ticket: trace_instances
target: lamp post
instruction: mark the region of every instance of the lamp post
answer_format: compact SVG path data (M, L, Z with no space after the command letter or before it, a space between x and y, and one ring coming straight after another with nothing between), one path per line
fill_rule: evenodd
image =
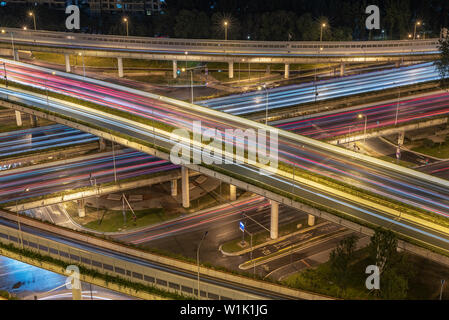
M227 41L228 25L229 24L228 21L224 21L225 33L225 41Z
M45 79L45 83L46 97L46 101L48 107L49 104L48 88L48 76L46 76ZM55 75L55 72L50 73L53 75Z
M414 29L413 40L417 39L416 38L416 32L417 26L420 26L421 25L421 21L417 21L414 26Z
M198 293L197 291L198 300L200 300L200 272L199 257L199 253L201 245L203 241L208 233L208 231L206 231L203 235L198 246L197 251L197 264L198 268L197 277L197 285Z
M193 70L187 70L186 68L182 68L181 71L184 72L188 71L190 72L191 88L191 102L193 105L194 100L193 87Z
M366 138L367 124L367 115L363 114L359 114L358 117L360 119L365 118L364 133L364 143L366 142Z
M86 77L85 66L84 59L84 55L80 52L77 54L82 57L83 71L83 76Z
M320 43L322 42L323 34L323 29L327 26L326 23L322 23L320 27Z
M258 88L259 92L260 90L261 92L262 88L265 89L266 94L265 103L266 101L265 112L266 115L265 120L265 125L267 125L268 119L268 110L269 94L266 83L261 87L260 85Z
M29 16L33 18L34 25L34 29L35 31L37 30L36 25L36 19L35 15L31 10L29 13Z
M128 26L129 21L128 18L123 18L123 22L125 22L126 26L126 32L128 38L129 35L129 24Z

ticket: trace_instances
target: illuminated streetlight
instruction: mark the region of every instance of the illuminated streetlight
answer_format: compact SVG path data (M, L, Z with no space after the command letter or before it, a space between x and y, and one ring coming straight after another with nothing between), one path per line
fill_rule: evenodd
M23 30L26 31L27 29L26 25L25 27L24 25Z
M367 124L367 115L363 114L359 114L358 117L360 119L365 118L364 133L364 143L366 142L366 138Z
M414 33L413 38L415 41L416 37L416 32L417 26L421 26L422 22L421 24L421 21L417 21L414 26Z
M322 42L323 33L323 29L327 27L326 23L322 23L320 27L320 42Z
M128 26L129 28L128 24L129 22L128 18L123 18L123 22L127 23L126 24L126 33L128 37L129 35L129 30Z
M80 53L79 51L78 55L82 57L83 69L83 76L86 77L85 66L84 60L84 56L81 51Z
M35 32L37 30L36 25L36 18L33 12L30 11L28 14L30 17L33 17L34 27Z
M225 42L227 39L227 37L228 23L229 25L228 21L224 21L225 33Z

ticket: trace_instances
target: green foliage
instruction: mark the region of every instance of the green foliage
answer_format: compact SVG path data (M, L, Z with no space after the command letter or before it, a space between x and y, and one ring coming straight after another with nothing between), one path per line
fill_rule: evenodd
M344 289L347 287L350 276L348 271L350 264L354 262L354 254L356 247L357 241L358 239L354 234L340 241L339 245L331 252L330 257L330 265L332 278L334 282Z
M439 44L440 57L436 62L435 60L434 64L437 68L439 72L441 80L441 83L443 87L448 85L447 82L448 82L447 78L449 77L449 37L444 38L446 39L440 39Z
M374 235L371 237L371 241L368 249L370 260L378 266L380 271L380 292L375 293L386 299L403 299L407 297L409 280L414 274L412 267L403 253L397 252L398 239L393 231L377 228Z

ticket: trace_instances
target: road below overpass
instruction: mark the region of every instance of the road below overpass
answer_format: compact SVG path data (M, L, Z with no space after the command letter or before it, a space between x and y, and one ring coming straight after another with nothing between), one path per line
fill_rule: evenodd
M379 165L377 161L366 161L358 160L355 154L353 159L341 155L342 152L351 153L294 135L280 132L279 147L279 160L312 173L346 183L390 199L424 209L439 215L446 216L449 212L449 189L435 182L435 178L424 178L413 172L401 173L404 169L391 170L392 164ZM104 105L111 108L180 128L191 131L193 121L202 121L202 125L207 128L216 128L222 132L226 129L264 127L260 124L212 111L165 99L154 97L148 94L130 89L111 85L90 79L58 73L54 76L36 67L20 66L28 74L20 81L43 88L45 83L55 91ZM376 208L369 207L353 200L340 198L326 191L299 184L281 175L260 175L259 171L250 165L235 164L231 165L217 165L223 169L281 190L286 190L303 198L343 212L374 224L386 226L413 237L436 245L443 248L448 248L447 235L435 230L405 220L397 221L390 215ZM146 141L155 141L169 151L174 144L162 130L155 131L142 124L104 114L98 111L51 100L49 104L42 98L29 93L19 93L15 90L0 89L2 93L17 101L36 104L43 109L96 125L107 131L112 130Z
M296 85L285 86L274 88L270 88L243 94L229 96L196 102L196 104L202 105L220 111L236 115L247 115L252 113L265 111L267 107L269 111L303 104L360 94L411 85L440 79L439 74L432 62L410 66L387 70L366 73L358 75L353 75L340 78L319 81Z
M34 198L41 196L84 187L92 187L114 181L114 161L115 163L117 179L120 180L147 175L159 172L177 169L180 167L171 163L137 151L128 149L119 151L115 156L115 162L111 152L100 154L93 156L72 159L62 164L55 165L51 163L34 168L24 168L6 171L0 173L0 204L13 201Z
M59 148L63 149L68 147L86 143L90 143L98 141L98 137L83 132L79 130L57 124L48 126L28 129L24 130L0 133L0 158L15 157L32 152L34 153L46 151L50 149Z

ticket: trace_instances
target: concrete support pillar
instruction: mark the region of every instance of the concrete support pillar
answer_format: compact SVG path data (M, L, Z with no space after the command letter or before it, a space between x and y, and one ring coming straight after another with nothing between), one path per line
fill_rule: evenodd
M124 76L123 67L123 59L120 57L117 58L118 68L118 74L120 78Z
M78 210L78 214L80 218L85 217L85 200L83 199L79 200L77 200Z
M401 62L399 61L398 61L395 63L395 67L398 68L401 66Z
M233 62L229 62L228 64L229 66L228 70L229 76L230 79L234 78L234 66Z
M270 75L271 71L271 69L269 63L266 67L266 75Z
M106 149L106 142L104 138L100 138L99 141L99 150L101 151L105 151Z
M315 224L315 216L311 215L308 215L308 225L310 226L314 226Z
M37 117L35 115L31 115L30 113L30 122L32 127L37 127L38 123Z
M230 201L235 201L236 199L236 186L231 184L230 185Z
M177 65L177 61L175 60L173 60L173 78L176 79L177 77L177 68L178 70Z
M270 235L271 239L277 239L278 237L278 227L279 207L279 203L278 203L274 201L270 201L271 205L271 218L270 231Z
M289 78L290 64L285 64L285 67L284 78L287 79Z
M178 185L177 182L178 182L176 178L175 180L171 180L171 196L173 196L173 197L177 196Z
M19 55L18 50L14 50L13 53L13 59L17 61L20 61L20 59Z
M69 73L71 72L70 57L70 55L69 54L65 54L65 62L66 72Z
M16 121L17 126L22 126L22 119L20 111L15 111Z
M346 64L342 63L340 65L340 76L344 76L345 72L345 65Z
M398 145L402 146L404 143L405 135L405 131L401 131L398 135Z
M79 288L76 286L72 284L72 300L82 300L82 293L81 288Z
M184 208L186 208L190 207L189 184L189 175L188 168L183 166L181 170L182 190L182 204Z

